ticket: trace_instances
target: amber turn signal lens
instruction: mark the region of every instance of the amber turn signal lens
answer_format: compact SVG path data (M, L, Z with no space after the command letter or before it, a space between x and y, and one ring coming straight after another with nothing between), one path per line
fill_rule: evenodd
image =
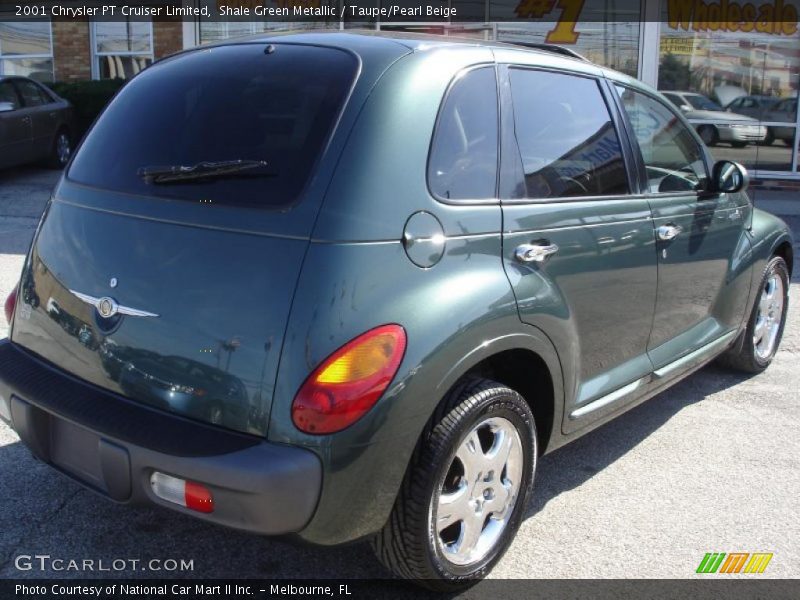
M292 407L292 418L296 427L305 433L324 434L340 431L356 421L372 408L388 386L396 373L404 355L406 344L406 333L400 325L384 325L369 331L349 342L331 355L309 376L296 395Z

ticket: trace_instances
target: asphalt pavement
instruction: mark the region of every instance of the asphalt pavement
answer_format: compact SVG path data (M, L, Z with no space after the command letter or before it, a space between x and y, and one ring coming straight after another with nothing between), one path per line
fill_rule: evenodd
M706 552L772 552L774 556L762 577L800 577L800 312L792 306L780 352L767 372L750 378L712 365L578 441L541 459L534 498L515 543L491 575L497 578L691 578ZM305 547L282 540L262 538L217 527L159 508L137 508L112 504L34 460L11 430L0 424L0 577L105 576L144 577L385 577L364 543L336 549ZM0 173L0 298L4 299L17 279L33 231L58 173L52 171L18 169ZM787 217L800 241L800 194L756 192L757 204ZM122 571L53 570L70 564L30 561L24 557L36 555L79 561L127 561ZM192 569L162 570L175 565L167 560L192 561ZM800 291L800 267L791 288L795 299ZM5 321L0 317L0 336L5 335Z

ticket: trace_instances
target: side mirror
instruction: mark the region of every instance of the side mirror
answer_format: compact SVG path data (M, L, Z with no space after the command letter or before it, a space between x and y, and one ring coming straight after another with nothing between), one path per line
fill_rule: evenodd
M680 106L680 110L684 112L690 112L692 109L693 108L689 105L687 104L683 104Z
M745 167L738 163L726 160L722 160L714 163L710 184L710 191L718 193L734 193L742 191L746 189L749 183L749 176Z
M9 112L15 110L15 105L11 102L0 102L0 112Z

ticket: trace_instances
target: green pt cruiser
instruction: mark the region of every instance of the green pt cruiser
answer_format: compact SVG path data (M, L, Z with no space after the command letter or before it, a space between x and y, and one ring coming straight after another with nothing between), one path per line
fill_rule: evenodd
M747 172L732 161L715 162L685 118L657 92L625 76L548 46L535 48L438 38L333 32L253 37L190 50L160 61L133 78L111 102L78 149L43 214L16 291L5 304L12 334L0 346L0 413L37 458L115 502L155 504L219 524L263 534L291 534L320 546L370 539L379 559L395 573L438 589L458 588L486 575L509 545L530 503L537 459L658 393L717 357L745 372L763 371L776 353L784 326L793 259L791 233L781 220L755 209L746 194Z

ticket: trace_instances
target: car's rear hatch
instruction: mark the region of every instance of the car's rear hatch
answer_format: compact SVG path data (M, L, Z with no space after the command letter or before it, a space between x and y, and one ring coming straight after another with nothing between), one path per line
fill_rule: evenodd
M114 100L87 137L49 207L26 263L11 340L88 382L158 408L254 434L265 434L283 337L300 268L334 157L329 157L349 99L352 103L361 65L355 54L328 47L264 43L221 46L194 52L158 64L133 79ZM203 165L193 174L230 160L265 161L245 169L168 182L145 176L141 168Z

